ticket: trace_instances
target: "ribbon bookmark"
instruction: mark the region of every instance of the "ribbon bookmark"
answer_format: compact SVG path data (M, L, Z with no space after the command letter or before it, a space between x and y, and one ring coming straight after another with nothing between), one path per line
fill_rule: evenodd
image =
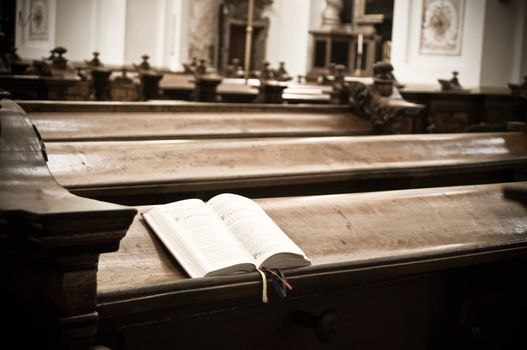
M262 278L262 285L263 283L262 290L262 302L267 304L268 300L267 283L267 279L266 275L262 270L258 269L257 270L260 274Z
M274 287L277 294L280 298L285 298L287 295L287 289L292 290L293 288L292 287L286 279L285 276L282 271L278 269L273 269L275 270L263 268L261 269L270 277Z

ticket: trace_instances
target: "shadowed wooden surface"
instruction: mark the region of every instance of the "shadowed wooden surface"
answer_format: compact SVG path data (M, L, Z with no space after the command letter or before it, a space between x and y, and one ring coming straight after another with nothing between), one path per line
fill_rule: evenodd
M440 172L489 166L497 167L524 164L527 159L527 139L523 133L487 133L481 134L407 135L347 137L288 138L227 140L170 140L156 141L47 143L50 170L60 184L70 189L85 188L111 188L134 185L177 185L180 190L203 190L222 187L229 183L241 186L263 186L301 182L332 181L400 175L408 176L418 173L436 174Z
M411 261L415 264L427 259L462 255L477 251L493 251L527 244L527 210L521 204L504 199L502 190L506 185L499 184L351 194L260 199L256 200L271 217L304 251L314 264L310 267L295 270L300 274L308 274L330 265L349 266L381 265ZM101 256L98 275L98 292L104 294L117 294L121 292L173 283L189 279L163 248L138 214L123 241L119 251ZM197 283L214 284L215 278L195 279ZM527 188L527 183L515 183L522 188ZM143 206L140 211L148 209ZM250 275L256 280L256 275Z
M30 117L45 141L113 140L126 139L125 140L221 137L298 136L349 135L368 134L372 132L371 122L350 113L324 113L320 112L304 113L294 111L280 113L274 112L219 112L190 112L180 113L158 112L154 113L140 112L131 113L117 112L108 113L96 112L31 113Z

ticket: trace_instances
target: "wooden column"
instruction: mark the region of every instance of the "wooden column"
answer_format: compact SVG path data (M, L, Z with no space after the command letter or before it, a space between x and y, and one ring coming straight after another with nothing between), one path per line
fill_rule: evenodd
M159 84L160 80L164 77L162 76L164 75L153 72L143 72L140 74L141 90L141 98L146 101L153 99L157 99L159 96L159 89L160 91Z
M194 99L201 102L215 102L217 99L217 86L221 83L222 79L216 76L207 76L196 76L195 82Z
M262 96L263 103L278 104L282 104L283 102L282 94L287 85L274 80L272 81L262 81L260 88Z

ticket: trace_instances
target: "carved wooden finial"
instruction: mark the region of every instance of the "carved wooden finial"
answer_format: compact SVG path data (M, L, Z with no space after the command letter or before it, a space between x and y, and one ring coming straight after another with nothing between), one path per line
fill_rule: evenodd
M151 69L150 65L148 61L150 55L144 54L141 56L142 62L137 66L136 66L138 70L143 71L147 71Z
M522 83L518 84L512 83L508 83L508 85L513 95L522 97L526 99L527 99L527 76L523 76L524 81Z
M67 65L66 64L68 60L63 56L67 51L67 49L61 46L56 46L52 51L52 64L54 68L61 69L66 69Z
M100 67L103 66L103 65L99 59L98 56L99 58L100 53L96 51L95 51L92 53L93 57L90 61L86 61L86 63L89 67L94 68Z
M453 77L449 80L439 79L438 80L441 86L441 90L444 91L462 91L463 89L458 79L459 72L455 71L452 72Z
M54 49L53 49L49 51L50 53L50 54L46 59L46 60L50 60L53 61L55 59L56 55L56 53Z
M276 79L279 81L287 81L292 79L292 77L290 76L285 68L285 62L281 61L280 63L279 61L279 67L276 71L275 74Z
M199 63L196 67L195 70L195 74L198 75L205 75L207 71L206 60L204 59L199 59Z
M227 66L226 75L228 77L232 77L243 78L244 74L244 71L242 65L241 67L241 62L239 58L233 58L231 64Z
M67 51L67 49L61 46L59 46L54 49L54 50L59 56L59 58L62 58L62 55L66 53Z
M270 80L274 79L274 73L270 68L270 63L267 61L263 61L262 66L263 64L263 67L260 74L260 80Z
M383 61L375 63L373 66L374 76L374 83L380 91L383 96L390 96L393 91L393 86L400 88L404 86L398 82L393 73L394 68L392 64L388 62L381 62Z

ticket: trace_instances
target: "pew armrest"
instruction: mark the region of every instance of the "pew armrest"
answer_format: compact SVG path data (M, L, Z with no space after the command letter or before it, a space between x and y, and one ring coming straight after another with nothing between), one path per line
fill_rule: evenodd
M0 292L8 318L12 321L7 332L20 344L31 346L48 347L78 347L92 344L96 333L97 322L96 303L96 273L100 253L116 251L135 215L135 209L75 196L58 184L50 173L45 161L45 148L35 128L21 110L14 108L12 103L4 100L0 108L0 207L0 252L3 277L6 287Z

